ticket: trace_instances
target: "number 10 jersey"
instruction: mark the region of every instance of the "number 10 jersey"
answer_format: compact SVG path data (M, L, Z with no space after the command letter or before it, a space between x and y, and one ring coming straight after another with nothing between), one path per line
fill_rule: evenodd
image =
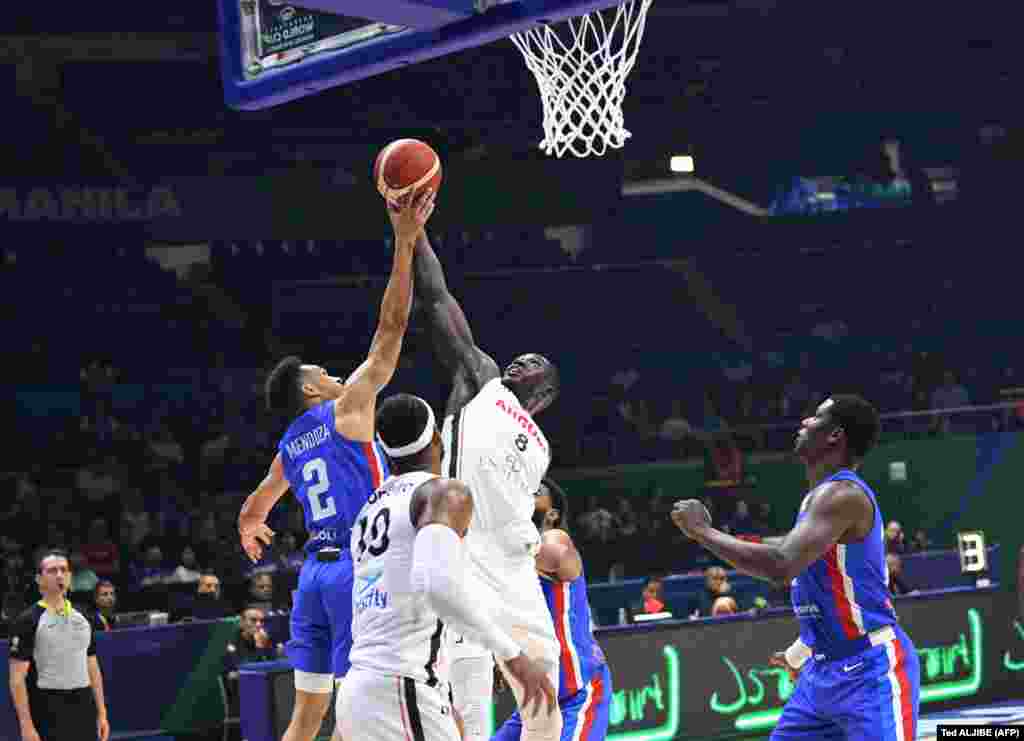
M389 676L407 677L434 687L447 678L439 677L438 664L443 626L437 615L431 611L423 597L413 593L411 582L414 542L417 532L411 517L412 496L420 485L437 476L424 472L412 472L389 478L369 499L357 516L351 535L351 552L354 564L353 607L351 663L353 668Z

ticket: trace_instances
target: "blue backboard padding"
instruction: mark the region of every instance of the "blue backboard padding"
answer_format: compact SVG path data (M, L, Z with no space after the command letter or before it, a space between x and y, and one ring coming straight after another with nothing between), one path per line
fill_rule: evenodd
M486 6L476 0L389 0L385 3L381 0L303 0L302 7L311 10L403 26L419 30L430 29L451 24L470 17L496 3L491 2Z
M324 53L294 65L265 73L253 80L246 80L242 72L240 26L237 0L220 0L223 83L226 103L235 109L254 110L263 109L347 83L384 73L394 69L503 39L542 20L556 22L618 4L618 0L527 0L502 4L488 11L434 30L408 30L370 40L348 48Z

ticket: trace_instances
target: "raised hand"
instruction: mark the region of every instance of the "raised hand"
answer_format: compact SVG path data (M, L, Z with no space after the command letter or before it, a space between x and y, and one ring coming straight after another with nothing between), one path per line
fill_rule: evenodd
M711 516L707 509L700 501L692 499L679 501L674 504L671 514L672 521L683 533L692 538L700 531L705 528L710 527L712 520Z
M398 204L387 201L388 214L393 227L397 244L402 246L411 247L434 211L436 194L433 190L428 188L416 194L409 202Z

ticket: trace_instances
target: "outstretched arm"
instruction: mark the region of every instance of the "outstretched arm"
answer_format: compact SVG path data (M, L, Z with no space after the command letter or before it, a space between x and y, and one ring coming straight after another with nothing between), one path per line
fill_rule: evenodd
M815 494L808 506L806 516L776 545L747 542L712 528L705 518L703 505L695 499L677 503L672 513L673 522L688 536L720 558L731 564L740 571L755 577L777 582L788 582L821 557L849 531L874 514L871 503L859 487L844 481L837 481Z
M425 233L421 233L417 239L414 262L416 293L428 317L435 350L441 363L451 374L454 385L445 414L453 413L466 404L486 383L500 375L497 364L476 345L471 328L460 305L449 291L441 264Z
M391 274L383 296L378 324L367 358L353 373L347 381L345 392L336 402L335 411L337 432L349 440L367 442L373 440L376 397L380 391L391 379L396 369L409 319L412 297L412 260L417 233L421 232L434 207L433 193L428 190L418 194L411 204L396 212L389 207L389 213L395 232L395 252Z

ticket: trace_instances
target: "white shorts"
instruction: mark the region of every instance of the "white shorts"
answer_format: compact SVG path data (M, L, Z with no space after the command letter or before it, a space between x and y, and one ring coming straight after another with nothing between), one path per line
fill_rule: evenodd
M441 682L434 688L406 677L384 676L364 671L353 667L346 676L337 700L336 717L342 736L349 741L407 741L411 739L427 741L460 741L460 736L450 707L448 682Z
M505 564L475 563L469 571L470 593L478 605L486 605L493 619L533 658L553 662L557 666L559 659L559 648L552 619L531 558ZM449 661L482 656L489 653L486 648L461 635L456 625L446 632L446 646Z

